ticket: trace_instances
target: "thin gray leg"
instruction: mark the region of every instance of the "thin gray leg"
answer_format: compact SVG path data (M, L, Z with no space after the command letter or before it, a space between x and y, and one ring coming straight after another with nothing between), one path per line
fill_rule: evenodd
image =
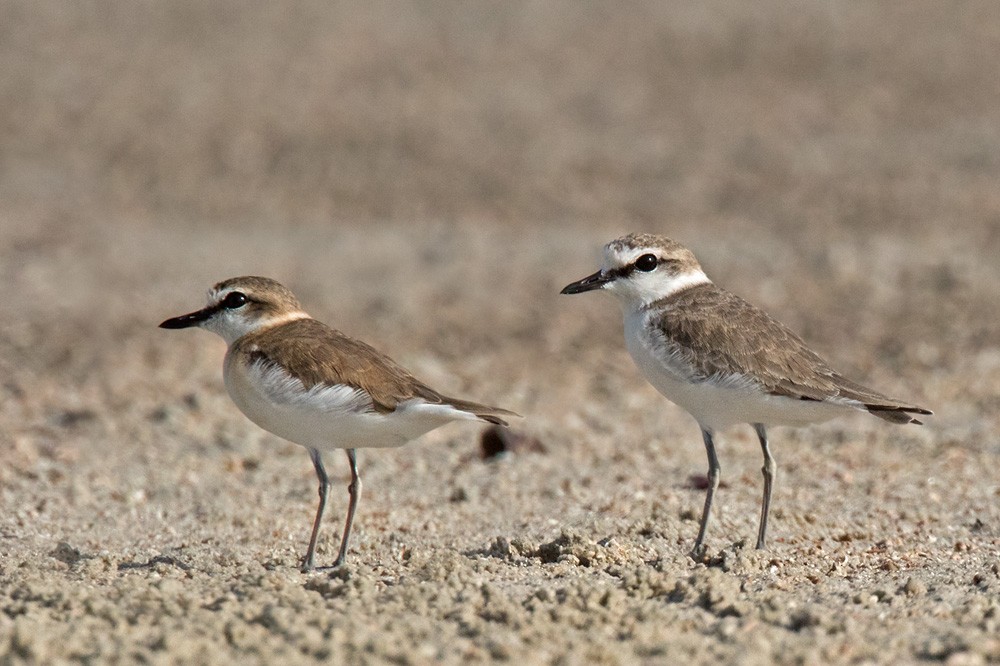
M356 452L354 448L346 450L351 469L352 477L351 483L348 487L350 498L347 517L341 545L338 557L333 566L337 567L343 564L346 558L349 542L349 538L356 508L362 489L362 483L357 469L356 458Z
M301 570L303 573L311 571L314 567L314 556L318 533L325 507L329 485L329 480L323 465L320 452L316 449L308 449L319 481L319 503L306 555L303 561Z
M764 457L764 463L761 469L764 480L764 491L758 537L756 545L756 549L764 549L765 545L767 527L773 482L776 472L776 464L770 453L764 424L752 424L758 436Z
M708 485L704 507L697 538L691 554L695 559L699 559L703 551L703 544L708 525L713 498L719 484L721 471L713 440L711 431L702 428L702 434L707 453L709 465L708 478Z

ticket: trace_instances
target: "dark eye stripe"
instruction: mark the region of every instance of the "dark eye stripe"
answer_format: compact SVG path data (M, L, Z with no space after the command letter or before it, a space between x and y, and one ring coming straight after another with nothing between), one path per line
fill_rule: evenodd
M634 261L633 263L608 271L607 276L613 279L624 278L628 278L631 274L638 270ZM657 267L668 266L675 271L682 263L680 260L672 258L658 258Z

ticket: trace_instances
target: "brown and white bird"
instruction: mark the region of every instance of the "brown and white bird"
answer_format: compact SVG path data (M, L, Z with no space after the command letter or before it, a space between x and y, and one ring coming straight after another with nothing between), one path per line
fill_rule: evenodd
M330 483L322 461L322 454L337 449L346 449L353 479L348 487L350 500L340 549L334 568L345 562L354 515L362 487L356 460L357 447L397 447L446 423L465 420L507 425L503 417L517 415L510 411L445 396L425 385L383 353L310 317L290 290L270 278L248 276L228 279L210 289L206 308L167 320L159 325L170 330L197 326L218 333L229 345L224 362L224 383L231 398L244 414L263 429L308 449L319 481L319 502L302 571L313 570L315 547Z
M597 272L564 288L561 293L570 295L603 288L617 297L623 310L626 347L642 374L664 396L690 413L700 426L709 461L708 489L692 556L701 557L714 494L719 484L720 468L713 440L717 431L734 424L749 423L755 428L763 453L764 494L756 547L764 549L772 487L776 466L769 449L766 425L803 425L822 421L858 409L890 422L921 424L913 415L931 414L929 410L886 396L847 379L835 371L797 335L763 311L711 282L690 250L669 238L646 234L630 234L605 245L603 267Z

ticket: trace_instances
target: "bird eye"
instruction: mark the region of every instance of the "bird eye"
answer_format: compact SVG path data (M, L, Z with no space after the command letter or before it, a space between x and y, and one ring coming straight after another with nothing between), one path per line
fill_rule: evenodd
M656 256L652 254L644 254L637 259L634 263L636 269L645 272L649 272L653 270L657 267L658 261Z
M222 300L221 305L223 308L230 309L236 309L241 307L249 301L246 295L241 292L233 291L226 295L226 297Z

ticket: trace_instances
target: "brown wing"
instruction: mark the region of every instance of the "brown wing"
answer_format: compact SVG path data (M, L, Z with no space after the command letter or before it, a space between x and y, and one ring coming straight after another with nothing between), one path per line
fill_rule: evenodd
M307 389L317 385L345 384L361 388L371 396L376 411L389 412L394 411L399 403L412 398L421 398L432 403L448 403L463 411L468 411L490 422L502 422L496 415L513 413L500 409L445 397L421 382L393 360L367 344L349 337L312 318L298 320L248 336L240 343L251 362L278 365L302 382Z
M836 372L797 335L765 312L735 295L712 284L706 284L687 289L656 304L666 310L660 330L676 351L692 368L699 379L736 372L753 377L770 393L805 400L819 400L840 397L859 401L877 416L895 421L910 420L904 412L931 413L921 408L900 402L846 379Z

